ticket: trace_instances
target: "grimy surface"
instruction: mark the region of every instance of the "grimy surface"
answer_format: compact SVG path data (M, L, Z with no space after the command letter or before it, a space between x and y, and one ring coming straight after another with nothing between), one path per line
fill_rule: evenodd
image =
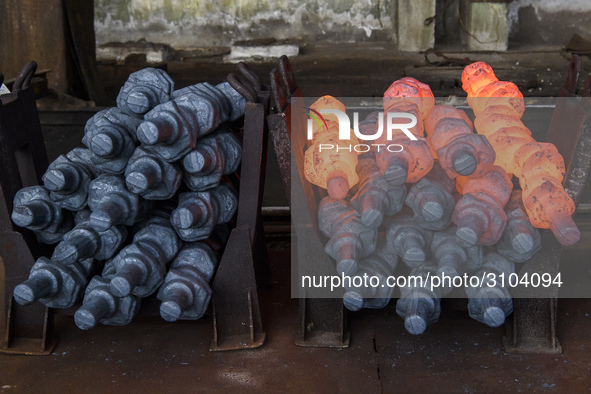
M504 353L501 340L505 328L489 328L469 318L465 305L468 300L443 300L441 321L430 326L422 336L415 337L405 332L403 320L396 315L394 300L384 310L366 310L349 314L351 345L349 349L320 349L295 347L294 342L298 333L298 300L290 298L289 253L285 242L269 242L274 285L269 289L260 289L259 296L267 342L262 348L247 351L208 352L213 330L210 316L196 322L167 323L158 317L138 319L126 327L98 327L87 332L77 329L72 318L58 314L56 328L60 341L53 354L45 356L0 355L0 392L141 392L220 392L224 390L247 392L272 392L280 389L289 392L385 392L404 391L505 392L509 391L582 392L591 388L591 337L587 334L591 323L591 300L558 300L558 333L563 353L558 355L521 355ZM336 50L318 48L292 60L298 83L307 96L326 94L348 96L381 95L392 81L406 75L415 77L432 85L435 95L463 94L451 76L459 79L461 68L438 68L426 66L422 55L393 53L383 48L341 47ZM450 54L490 62L495 68L503 65L508 80L519 78L539 96L555 96L564 80L569 57L558 53L509 53L502 54ZM97 110L64 112L42 112L41 117L50 160L80 144L83 123ZM168 69L179 87L206 80L213 83L221 82L227 73L236 70L234 65L175 61L168 64ZM581 216L576 219L583 233L579 244L565 249L561 269L578 277L583 284L589 286L589 244L591 240L591 216ZM101 65L99 69L103 83L113 100L128 74L144 66ZM270 156L265 205L286 205L273 155ZM267 62L252 66L262 77L277 64ZM583 57L583 69L591 72L591 61Z
M167 323L160 318L138 318L130 326L120 327L99 326L89 332L76 329L72 317L57 315L57 332L61 341L50 356L28 356L0 355L0 392L45 392L50 391L106 393L115 390L123 392L220 392L224 390L247 392L270 392L277 390L292 392L390 392L405 391L490 392L524 391L583 392L591 388L591 339L587 333L591 321L591 300L559 300L558 334L564 353L556 355L522 355L505 353L501 343L504 328L490 328L469 318L465 307L466 299L443 300L441 321L430 326L422 336L415 337L405 332L403 320L396 315L394 300L384 310L366 310L350 314L351 348L343 349L302 348L294 345L298 329L297 300L290 298L289 279L289 251L272 250L270 256L274 278L272 288L259 290L263 321L268 340L263 347L249 351L208 352L213 330L210 316L196 322ZM565 253L565 260L574 261L584 258L584 248L570 247ZM585 231L583 244L591 239L591 231Z

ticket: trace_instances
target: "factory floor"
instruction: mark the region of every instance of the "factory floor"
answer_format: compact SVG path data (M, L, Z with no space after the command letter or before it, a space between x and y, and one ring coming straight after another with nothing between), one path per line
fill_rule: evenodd
M290 298L289 277L289 251L273 249L270 254L274 282L272 288L258 291L267 343L258 349L226 352L209 352L212 336L212 319L208 318L195 322L166 323L160 318L143 317L124 327L100 326L90 331L79 331L71 317L57 315L56 328L59 342L53 353L47 356L0 355L0 392L78 392L82 393L139 392L319 392L559 392L582 393L591 389L591 299L558 300L558 334L563 353L552 355L517 354L505 353L502 343L504 327L490 328L469 318L462 300L443 300L441 319L420 336L412 336L405 331L403 320L396 315L394 301L383 310L368 310L349 314L350 347L344 349L304 348L293 345L298 333L298 300ZM584 248L572 248L564 254L570 260L589 259ZM583 235L590 240L591 231Z
M219 392L223 391L258 392L420 392L588 392L591 388L591 299L560 299L558 305L558 335L563 352L555 355L512 354L504 352L502 340L506 328L490 328L469 318L465 308L465 300L443 300L441 321L430 326L423 335L416 337L405 332L403 320L396 315L394 301L383 310L368 310L348 314L351 341L348 349L303 348L294 346L298 333L298 300L290 298L290 264L289 237L271 234L268 240L273 286L258 290L266 342L261 348L246 351L208 352L213 334L211 317L195 322L166 323L161 318L141 317L126 327L98 327L90 331L78 330L71 317L56 315L56 334L60 341L50 356L0 355L0 392ZM394 79L407 75L442 80L434 89L436 95L461 94L456 82L450 84L444 76L461 74L461 68L428 66L419 54L394 54L380 49L351 47L355 51L315 48L292 60L297 80L306 95L379 96ZM488 61L508 71L516 68L524 85L544 96L554 96L564 80L569 57L559 52L545 53L533 52L498 54L451 54L455 56ZM79 102L57 103L44 100L41 115L45 139L50 160L80 143L83 124L97 109L80 107ZM205 80L219 82L236 67L211 61L171 61L166 67L179 87ZM579 244L565 249L562 264L589 264L589 243L591 239L591 216L579 215L577 221L584 237ZM144 65L101 64L98 69L106 91L113 99L128 74ZM264 204L268 206L286 205L278 174L271 157ZM260 75L267 75L274 63L265 62L252 65ZM519 69L530 70L536 76L530 82ZM584 70L591 71L591 62L584 57Z

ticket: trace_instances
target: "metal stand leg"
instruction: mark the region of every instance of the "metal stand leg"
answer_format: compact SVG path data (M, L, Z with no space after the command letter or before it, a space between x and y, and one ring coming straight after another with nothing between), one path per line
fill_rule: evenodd
M591 151L588 146L591 136L591 78L586 81L582 99L571 99L576 93L581 68L580 59L576 55L571 58L565 84L560 90L559 96L545 141L553 143L564 158L566 171L564 185L576 205L584 189L591 164ZM536 297L535 290L531 289L528 294L533 298L515 298L512 322L508 325L507 334L503 339L506 352L529 353L558 353L562 351L556 335L558 289L554 291L551 298ZM525 264L520 273L550 273L553 277L558 274L562 247L548 229L542 236L542 249Z
M2 319L4 334L0 338L0 352L22 354L41 355L51 353L56 344L52 336L53 321L51 311L40 303L24 307L13 302L13 289L19 283L27 279L29 271L38 256L30 252L40 253L40 248L34 235L28 231L17 232L13 227L10 217L14 195L21 187L39 184L48 163L33 92L29 85L36 68L36 63L30 62L21 72L13 87L13 93L1 96L0 113L0 161L2 167L0 174L0 244L0 257L4 270L4 295L6 320Z
M263 103L247 102L244 119L243 156L241 171L237 225L232 231L213 283L214 338L210 347L210 351L219 351L243 349L260 347L264 343L265 337L263 330L257 292L257 280L263 283L270 282L270 277L265 240L261 217L262 193L264 185L266 154L266 114L268 106Z

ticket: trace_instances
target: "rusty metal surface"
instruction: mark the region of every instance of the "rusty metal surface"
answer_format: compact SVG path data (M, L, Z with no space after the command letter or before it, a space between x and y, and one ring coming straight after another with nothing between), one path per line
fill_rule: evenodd
M12 208L14 195L22 186L38 185L48 164L32 89L28 85L36 68L36 63L30 63L23 69L17 85L17 92L2 96L0 108L0 162L2 166L0 173L0 237L0 254L4 271L4 309L0 322L4 323L0 329L4 334L1 339L0 351L30 354L46 354L51 351L55 343L48 328L51 322L51 313L41 304L29 307L24 307L12 302L12 291L17 284L27 279L29 271L36 259L45 250L39 247L33 234L25 229L18 233L11 224L10 215Z
M590 100L587 96L580 98L564 98L575 94L580 72L580 59L575 54L569 64L566 81L560 92L560 96L547 133L546 140L555 144L564 158L566 171L564 186L576 204L584 189L588 173L591 167L591 111ZM506 351L521 353L560 353L562 350L557 338L557 313L556 309L558 289L554 286L541 293L541 289L526 289L533 298L515 299L514 313L504 341ZM563 248L549 230L542 232L542 249L521 267L520 275L527 272L549 273L554 276L559 272L561 255Z
M267 153L267 138L268 132L266 118L269 108L269 92L264 90L259 77L242 62L238 68L239 74L229 74L228 82L247 99L244 116L243 145L243 153L240 176L240 185L236 226L232 231L213 283L213 314L214 336L210 347L210 351L221 351L254 348L260 347L265 341L266 334L263 330L256 285L270 285L270 272L261 213Z
M591 99L586 88L583 92L583 97L575 97L579 73L572 70L580 70L580 59L575 55L571 60L565 84L560 91L556 106L546 137L546 141L555 144L558 150L565 160L566 175L564 183L566 189L577 205L585 187L588 171L591 166ZM590 77L586 82L585 88L589 86Z
M322 197L315 192L312 186L305 178L303 171L298 171L298 167L303 169L305 140L301 133L295 133L291 139L290 150L291 163L290 168L291 188L290 204L292 212L297 212L291 217L297 239L297 244L291 246L297 248L297 258L293 253L291 258L303 263L301 267L292 263L292 279L299 277L299 267L309 275L331 275L335 273L334 263L324 251L324 247L317 229L317 210L318 202ZM350 335L347 330L346 315L343 304L341 299L329 299L315 298L312 292L304 293L300 288L300 319L299 324L300 332L295 344L304 347L329 347L344 348L350 345ZM303 122L302 113L294 112L303 106L301 91L293 86L289 88L291 81L295 86L295 78L289 77L290 67L286 58L281 58L280 67L288 77L283 81L285 85L284 89L293 91L292 100L284 112L284 135L286 130L290 133L292 122ZM277 96L283 95L279 90Z
M213 308L214 330L213 339L210 347L210 351L220 351L256 348L263 345L266 335L263 331L254 271L253 254L249 226L236 227L232 232L213 283Z
M228 74L228 81L236 91L240 92L247 100L245 109L243 139L243 155L240 176L240 186L237 226L245 225L250 227L252 239L256 281L259 287L270 286L271 278L264 236L264 230L260 213L265 185L269 129L266 119L270 109L270 92L267 86L263 85L258 75L246 63L240 62L238 68L239 74ZM231 80L239 81L233 86ZM249 97L253 91L255 96ZM251 92L244 95L243 91ZM232 78L237 75L238 79ZM254 101L249 100L254 97Z
M284 76L279 69L275 69L271 72L270 77L271 95L273 99L273 106L274 112L267 117L270 133L280 173L288 204L291 204L291 153L292 147L290 133L291 125L287 123L291 117L291 106L287 104L291 97L302 97L301 90L297 88L291 67L287 58L282 56L280 64L285 70ZM292 84L291 88L294 91L289 92L288 84Z
M0 21L0 36L13 39L4 39L0 49L3 71L7 79L16 76L23 64L32 58L36 59L42 69L52 68L49 78L49 87L59 92L67 92L69 85L68 71L73 64L67 47L63 0L51 0L44 2L40 2L33 0L9 0L0 3L0 14L8 16Z
M94 1L63 0L63 5L65 13L66 33L70 49L72 53L72 57L76 59L74 62L83 83L89 99L94 101L98 105L108 105L109 101L106 95L104 88L99 81L96 66L96 43L94 31Z

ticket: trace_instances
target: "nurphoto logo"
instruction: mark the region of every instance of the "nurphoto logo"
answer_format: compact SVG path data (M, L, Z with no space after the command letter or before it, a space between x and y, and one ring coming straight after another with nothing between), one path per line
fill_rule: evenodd
M313 140L314 133L313 130L315 121L323 131L328 131L328 124L322 115L330 114L335 115L338 120L338 140L345 141L351 140L351 122L349 117L345 112L335 109L321 109L319 112L311 108L307 107L305 108L310 111L305 114L309 116L307 123L307 140ZM415 141L418 138L409 130L417 124L417 119L414 114L401 112L388 112L386 118L386 140L389 141L393 139L393 134L395 130L400 130L411 140ZM340 144L322 143L318 145L319 151L328 150L335 150L336 152L343 150L354 151L360 153L367 152L375 148L378 153L383 149L393 153L404 151L403 145L399 144L374 143L370 144L351 144L347 146ZM374 134L365 134L360 132L359 127L359 112L353 112L353 130L356 140L365 141L375 141L382 138L384 131L384 117L382 111L378 115L377 127ZM402 123L395 123L394 118L398 122L402 119L408 119L410 122Z

